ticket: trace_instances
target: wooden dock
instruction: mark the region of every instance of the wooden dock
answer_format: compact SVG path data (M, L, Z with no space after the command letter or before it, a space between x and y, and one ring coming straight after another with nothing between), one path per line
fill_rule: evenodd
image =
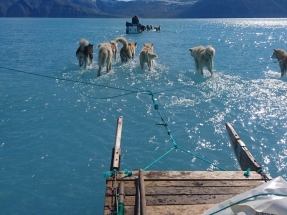
M215 205L258 186L265 182L263 175L257 172L260 165L256 162L255 167L255 171L250 171L248 175L243 171L144 171L140 170L130 172L120 171L119 167L120 163L120 135L122 127L122 116L118 120L118 127L116 137L115 146L113 152L110 171L116 173L106 180L106 191L104 207L104 215L115 214L118 210L117 214L128 215L191 215L202 214L208 209ZM232 127L230 135L237 135L233 142L241 140L230 124L226 124L228 132ZM240 155L246 165L248 165L248 160L242 152ZM245 154L252 158L250 161L254 165L254 160L249 151Z

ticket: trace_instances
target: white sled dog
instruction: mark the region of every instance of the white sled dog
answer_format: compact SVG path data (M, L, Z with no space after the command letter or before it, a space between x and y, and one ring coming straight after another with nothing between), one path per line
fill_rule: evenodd
M93 45L88 42L87 40L82 38L79 42L79 46L76 52L76 56L79 62L79 66L82 67L84 64L84 67L85 69L88 64L90 60L91 63L93 59Z
M215 54L215 49L211 46L210 45L206 47L202 46L200 46L194 47L189 49L190 53L190 54L194 59L196 70L201 72L202 75L203 73L203 68L206 67L211 74L212 76L213 74L213 58Z
M141 51L139 58L140 62L141 69L145 68L144 67L144 65L146 62L150 71L153 64L153 60L157 58L158 57L153 51L153 44L149 43L146 43Z
M111 70L112 66L112 59L116 60L117 48L117 42L115 41L110 41L110 42L98 44L98 62L99 66L98 71L98 76L100 76L101 71L105 64L106 64L107 72L108 72Z
M281 71L281 77L285 75L283 74L286 74L287 70L287 52L282 49L274 49L273 53L271 57L272 58L274 58L278 60Z
M137 45L137 43L135 42L128 42L125 38L121 37L120 37L116 39L116 42L121 42L123 45L121 49L120 50L120 56L122 63L126 63L129 59L134 59L135 52Z

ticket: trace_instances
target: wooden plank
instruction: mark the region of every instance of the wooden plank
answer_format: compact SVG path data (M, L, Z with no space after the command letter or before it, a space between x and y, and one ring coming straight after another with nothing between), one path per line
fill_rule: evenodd
M157 195L175 195L173 194L180 195L218 195L235 194L239 194L248 191L258 186L253 186L255 187L146 187L145 190L145 194L146 196ZM127 196L135 196L136 194L136 188L133 188L129 187L124 189Z
M215 171L211 172L205 171L146 171L145 170L144 175L146 181L151 180L157 180L155 181L164 180L191 180L189 179L196 180L232 180L236 179L245 180L262 180L261 175L254 171L250 171L250 175L247 179L244 175L244 171ZM120 171L117 176L117 180L132 180L138 178L138 171L132 171L132 175L130 177L126 175L123 171Z
M239 164L242 170L245 171L246 171L249 167L251 171L259 171L257 170L261 169L261 165L257 162L249 151L245 144L243 142L230 123L226 123L226 129L228 133L231 145L233 149Z
M204 204L200 205L176 205L168 206L170 205L162 206L151 206L147 208L147 210L148 214L155 215L195 215L202 214L207 210L213 206L215 206L212 204Z
M262 180L240 180L233 179L229 180L188 180L182 181L176 180L156 181L145 181L145 186L148 187L164 187L168 186L177 187L211 187L209 186L216 187L225 187L223 186L230 187L255 187L260 185L265 182ZM125 187L135 187L135 180L131 180L125 181L124 179L125 185ZM107 181L107 185L108 187L112 187L113 181ZM123 180L118 180L118 182L122 181Z
M123 117L121 116L119 117L118 117L116 133L115 140L115 142L113 150L112 158L111 162L110 171L114 170L115 169L119 171L120 169L121 150L120 146L122 130Z
M147 214L146 207L146 195L144 182L143 171L141 168L139 171L139 175L140 191L140 198L141 202L140 200L141 206L141 215L145 215ZM136 195L136 192L135 193Z
M202 204L200 205L178 205L154 206L147 206L147 214L156 215L194 215L203 214L205 211L214 206L214 204ZM134 206L126 206L125 209L125 215L134 215ZM111 213L112 212L108 209L105 209L104 211L104 215L110 215Z
M160 195L158 196L146 196L146 202L147 206L158 205L188 205L207 204L217 204L235 196L236 195L170 195L168 196L164 195ZM134 196L126 196L125 199L125 206L134 206L136 201L136 197ZM105 204L104 206L109 206L110 198L114 198L112 197L106 197Z
M136 202L136 209L135 214L140 215L141 211L140 196L140 181L138 177L138 180L135 181L137 182L136 187L137 191L136 196L137 197Z

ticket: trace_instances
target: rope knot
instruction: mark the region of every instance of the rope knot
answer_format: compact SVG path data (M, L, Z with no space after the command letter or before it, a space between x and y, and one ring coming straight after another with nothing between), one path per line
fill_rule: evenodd
M158 105L157 99L153 99L153 102L155 110L157 110L159 107L159 103Z
M126 173L129 177L132 176L132 172L127 170L126 168L124 171L125 175Z
M250 175L250 168L248 168L244 173L245 178L246 177L249 177Z

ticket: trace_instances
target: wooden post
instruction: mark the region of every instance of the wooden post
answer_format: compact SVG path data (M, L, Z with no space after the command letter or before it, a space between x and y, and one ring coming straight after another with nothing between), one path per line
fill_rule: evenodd
M124 203L125 193L125 189L124 182L120 182L119 185L119 203Z
M122 126L123 122L123 118L124 117L120 116L117 121L117 128L116 133L115 142L113 150L111 163L110 170L111 171L115 169L118 171L120 170L120 166L121 152L120 144L121 142Z
M141 202L140 200L141 204L141 215L145 215L147 214L146 209L146 203L145 188L143 175L143 171L141 168L139 171L140 188L140 198Z
M124 206L125 190L124 182L120 182L119 185L119 189L118 187L119 193L119 201L118 208L119 206L118 210L119 214L124 215L125 206Z
M137 180L137 184L136 188L137 186L136 194L137 198L136 202L137 210L136 215L140 215L141 213L141 208L140 193L140 181L139 176Z

